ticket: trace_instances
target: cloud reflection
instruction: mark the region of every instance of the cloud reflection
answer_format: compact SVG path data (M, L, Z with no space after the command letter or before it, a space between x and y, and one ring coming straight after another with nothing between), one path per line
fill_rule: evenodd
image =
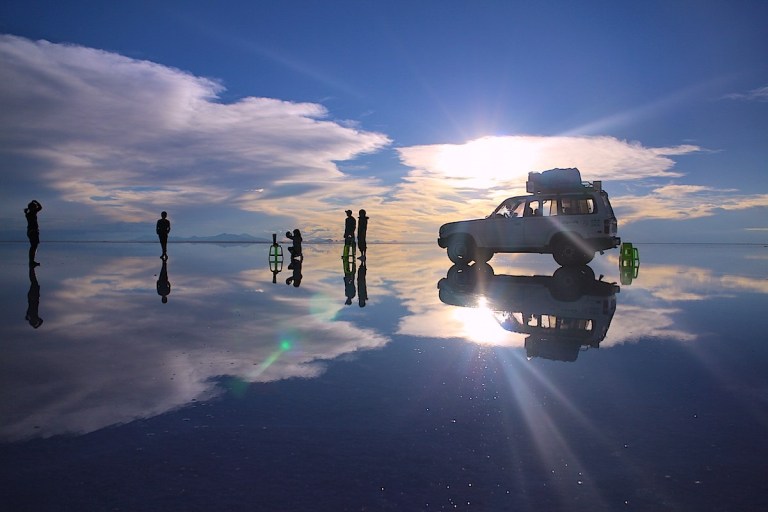
M293 378L320 378L331 361L351 358L363 351L384 348L393 338L416 337L441 342L462 342L521 350L535 325L526 322L528 331L505 328L506 319L497 315L498 311L534 309L535 304L557 302L564 308L582 307L579 297L551 296L556 267L550 259L536 255L499 255L492 260L494 275L505 281L495 295L454 290L454 298L464 298L464 306L442 301L438 285L452 266L442 250L431 244L370 244L367 265L367 308L346 308L340 245L304 245L303 286L296 288L273 283L267 263L267 246L173 245L166 270L173 283L172 299L162 305L155 285L162 267L154 246L112 244L47 246L44 266L37 268L46 323L33 331L17 310L27 307L28 274L26 265L4 266L2 279L11 285L2 287L2 322L5 356L0 362L0 437L7 440L71 433L86 433L111 425L154 416L190 403L214 398L223 392L222 382L261 383ZM615 295L616 309L600 349L649 339L692 342L701 334L692 329L684 304L735 294L768 294L759 258L725 273L694 260L686 267L659 261L659 252L641 247L641 275ZM616 258L606 257L593 261L592 269L607 282L619 281ZM3 248L7 261L25 261L22 245ZM695 252L705 258L712 250ZM742 251L744 259L754 252Z
M312 314L307 294L299 297L290 294L300 290L313 296L330 297L336 292L325 280L307 282L299 289L271 286L271 274L263 269L238 269L244 261L224 265L215 276L190 271L174 247L167 265L174 282L173 300L161 305L154 289L161 262L153 258L133 257L102 258L91 266L87 274L67 277L43 298L48 318L45 338L32 347L16 346L13 367L5 370L6 392L13 386L13 399L5 395L0 402L3 420L0 435L6 439L89 432L105 426L160 414L191 402L213 398L224 390L217 382L224 376L247 382L268 382L282 379L318 377L325 369L325 361L386 345L390 338L371 329L328 315Z

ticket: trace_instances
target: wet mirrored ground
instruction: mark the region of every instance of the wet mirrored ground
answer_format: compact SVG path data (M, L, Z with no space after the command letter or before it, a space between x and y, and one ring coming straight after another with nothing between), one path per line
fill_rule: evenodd
M416 510L768 510L765 475L768 452L768 248L763 246L639 245L640 270L630 284L621 284L617 250L598 257L586 268L560 269L548 255L497 255L489 264L457 269L436 245L370 245L366 263L343 264L340 245L305 245L302 265L284 263L280 273L270 272L267 245L171 244L165 265L155 244L41 244L33 273L26 265L26 244L1 244L0 296L0 492L5 510L269 510Z

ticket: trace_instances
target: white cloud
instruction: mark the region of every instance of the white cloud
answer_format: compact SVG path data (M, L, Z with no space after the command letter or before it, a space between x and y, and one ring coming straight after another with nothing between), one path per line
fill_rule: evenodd
M239 221L254 222L237 230L263 236L279 222L285 228L299 226L309 237L340 238L344 208L366 208L372 220L371 240L432 240L443 221L484 216L504 198L523 192L528 172L558 167L579 167L585 180L604 179L615 205L623 210L622 224L649 217L683 219L711 215L715 208L738 210L766 204L766 196L716 192L673 185L654 189L648 198L620 197L611 191L610 182L649 179L670 181L681 177L672 158L702 151L695 145L652 147L607 136L492 136L457 144L418 145L396 149L402 163L410 169L394 186L386 187L376 178L364 176L353 164L354 175L344 173L336 164L389 146L387 135L364 131L351 122L332 120L323 105L251 96L229 104L219 102L223 84L181 70L96 49L0 35L0 65L4 72L0 87L0 154L4 162L21 162L4 171L5 187L0 193L0 218L10 219L22 234L23 218L12 194L25 184L24 194L60 199L54 222L77 230L85 218L108 222L152 223L159 209L197 211L196 219L205 218L207 228L225 232L232 226L226 216L236 211Z
M734 93L726 95L725 98L734 100L755 101L764 102L768 101L768 86L758 88L754 89L745 93Z
M393 224L408 225L416 238L428 239L433 238L440 224L450 219L486 216L504 198L524 193L528 172L560 167L578 167L584 180L615 181L681 177L680 173L673 170L674 162L671 157L700 151L699 147L691 145L654 148L610 137L561 136L551 137L522 135L486 137L462 144L441 144L400 148L399 153L404 164L412 168L394 195L394 203L398 205L397 211L391 213Z
M39 163L22 174L52 188L66 201L89 205L94 211L114 220L134 222L145 220L148 211L169 205L235 204L248 211L269 212L275 208L262 202L264 194L277 200L293 193L290 184L309 184L316 194L342 194L356 180L342 174L334 163L380 149L390 142L383 134L363 131L329 119L323 105L250 97L228 105L216 101L223 88L220 83L175 69L94 49L4 36L0 38L0 63L5 73L0 85L0 152L34 159ZM255 196L247 189L265 189L261 196ZM372 185L366 180L357 187L363 189Z
M404 163L427 174L449 180L461 181L464 186L472 188L483 188L489 186L522 187L529 172L559 167L578 167L582 172L583 179L625 180L652 177L679 177L680 173L671 170L675 162L669 157L697 152L700 147L689 145L660 148L647 148L636 142L628 142L611 137L551 136L515 136L486 137L458 145L446 144L403 148L399 150Z
M622 223L629 223L642 220L661 219L673 219L682 220L713 216L719 211L734 211L760 207L768 207L768 194L746 194L730 189L718 189L710 187L687 185L668 185L651 190L649 194L638 196L617 196L612 198L612 202L618 211Z

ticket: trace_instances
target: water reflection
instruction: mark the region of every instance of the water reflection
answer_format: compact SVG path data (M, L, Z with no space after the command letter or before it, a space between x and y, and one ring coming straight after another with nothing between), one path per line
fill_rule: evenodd
M27 295L28 305L25 318L32 327L36 329L42 325L43 320L39 315L40 293L40 286L37 279L35 269L37 265L30 263L29 268L29 273L30 287Z
M471 266L455 265L449 269L447 276L438 282L439 297L442 302L450 305L490 310L500 326L509 331L527 335L524 343L528 357L538 357L566 361L575 361L582 347L597 348L606 335L616 309L615 294L619 292L619 286L595 278L594 272L589 266L577 267L559 267L552 276L540 275L497 275L489 264L476 264Z
M149 245L137 249L147 254L126 255L126 246L99 247L91 245L56 251L50 246L51 268L66 268L58 282L48 286L46 324L51 326L31 345L11 317L2 319L3 339L11 340L0 363L5 385L0 390L0 438L11 439L67 433L86 433L109 425L153 416L195 401L208 400L226 391L221 381L248 383L316 377L324 372L329 362L342 356L387 345L389 336L340 314L341 304L331 299L338 294L338 252L303 250L309 262L324 261L311 282L302 281L300 296L293 287L271 288L271 273L265 274L253 252L263 255L264 247L175 246L174 267L175 299L161 309L146 298L170 293L169 262L164 262L155 280L156 262ZM28 321L37 325L39 290L34 272L30 272Z
M366 278L367 270L366 261L363 255L361 264L357 272L357 282L358 304L361 308L365 307L368 299Z
M345 245L343 257L343 270L344 274L343 279L345 297L346 295L345 305L351 305L356 295L355 278L356 269L355 256L353 252L350 256L347 251L349 245Z
M157 279L155 245L47 245L45 267L26 269L26 246L1 246L3 260L19 264L1 267L0 312L4 356L0 361L0 439L88 432L110 425L156 415L227 392L224 382L245 384L321 376L335 362L352 360L363 351L384 348L394 339L422 339L430 342L491 343L520 350L532 357L573 360L585 346L609 347L651 339L690 342L702 336L691 316L691 305L740 296L766 297L765 260L728 249L728 257L741 263L729 269L710 265L711 251L677 255L673 262L646 248L643 275L617 297L618 260L607 257L575 272L553 268L550 258L500 256L494 264L446 271L444 255L431 245L372 245L368 259L375 266L349 259L342 265L345 300L339 300L339 245L305 245L302 250L311 269L301 280L301 288L271 285L273 274L264 270L264 246L179 245L174 247L174 300L156 309L157 296L170 297L169 262L163 262ZM40 325L38 272L45 285L45 329L29 329ZM28 291L27 320L22 322L17 306L24 290ZM290 270L303 274L301 265ZM360 307L348 308L355 300Z
M161 296L162 303L168 303L168 296L171 291L171 283L169 282L167 266L167 258L163 258L161 269L156 284L156 288L157 294Z
M292 259L291 263L288 265L288 269L292 271L292 275L286 279L286 284L291 286L291 284L295 287L299 287L301 283L303 276L302 272L303 262L303 258L296 259Z

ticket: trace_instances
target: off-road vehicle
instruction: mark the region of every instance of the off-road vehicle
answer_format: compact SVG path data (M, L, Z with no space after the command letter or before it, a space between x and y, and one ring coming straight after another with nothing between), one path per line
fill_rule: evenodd
M446 223L439 230L438 246L446 249L451 261L458 264L468 264L472 261L487 262L497 253L532 253L551 254L559 265L584 265L592 260L596 252L618 247L621 241L617 234L617 221L606 193L602 188L602 181L582 182L579 169L571 168L529 173L526 190L530 195L512 197L504 201L486 218Z

